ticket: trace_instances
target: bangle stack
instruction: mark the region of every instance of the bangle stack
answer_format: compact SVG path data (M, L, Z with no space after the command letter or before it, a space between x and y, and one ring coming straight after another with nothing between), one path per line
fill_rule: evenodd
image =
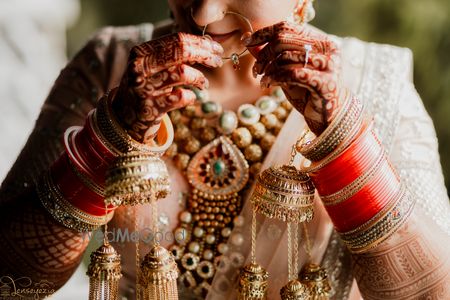
M296 147L297 151L312 162L320 161L321 160L330 154L345 140L351 140L351 135L356 133L354 129L361 126L363 119L363 103L357 98L349 94L348 94L342 108L324 132L312 141L304 142L300 140Z
M113 212L111 212L106 215L101 215L97 216L89 214L75 206L66 199L59 188L55 183L50 173L46 172L42 177L36 186L37 191L40 201L44 207L56 221L68 228L81 232L93 231L110 220L113 216Z
M168 116L163 117L160 128L156 135L154 145L143 145L132 139L120 126L113 116L111 105L112 96L110 94L103 97L100 101L97 108L89 113L83 127L76 126L68 128L64 135L64 141L65 151L52 165L48 173L37 182L36 187L41 203L56 220L68 228L82 232L94 230L112 218L113 213L119 203L111 202L105 203L105 175L108 169L116 160L120 156L133 150L143 153L149 153L159 156L171 144L173 137L173 129ZM159 170L149 170L157 173Z
M398 175L390 163L378 138L371 125L364 116L363 105L355 97L351 97L346 103L330 125L319 137L308 143L298 143L296 147L298 151L312 162L310 166L302 168L311 178L337 231L352 253L363 253L377 246L391 236L405 221L411 212L414 205L414 200L402 184Z

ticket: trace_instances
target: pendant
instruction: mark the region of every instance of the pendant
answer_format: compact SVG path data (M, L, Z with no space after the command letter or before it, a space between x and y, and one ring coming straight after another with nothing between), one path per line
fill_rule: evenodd
M192 187L208 199L226 199L242 190L248 181L249 177L249 165L241 151L234 145L230 139L224 136L220 136L202 148L191 160L187 169L187 174L188 180Z

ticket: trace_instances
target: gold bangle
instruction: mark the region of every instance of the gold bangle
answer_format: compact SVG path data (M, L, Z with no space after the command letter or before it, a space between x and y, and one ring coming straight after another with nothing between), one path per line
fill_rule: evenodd
M297 151L311 161L319 161L334 151L348 136L352 132L354 127L359 125L362 120L362 116L364 108L363 104L359 99L354 96L347 98L343 106L338 114L331 123L320 136L316 137L314 140L301 144L297 145Z
M88 115L88 119L92 128L92 129L95 133L96 136L107 149L115 155L113 156L119 156L121 153L115 146L106 139L100 130L100 128L98 124L98 119L100 118L104 118L104 115L99 117L98 115L99 107L95 108L92 114ZM100 106L100 102L97 105Z
M405 187L401 187L398 193L390 204L384 209L370 220L357 228L347 232L340 233L342 239L352 253L363 253L377 246L391 236L405 223L413 208L416 200L410 194Z
M75 207L64 198L59 188L55 185L49 171L36 183L36 190L41 203L44 207L55 220L66 227L81 232L93 231L113 218L114 212L111 212L105 216L97 216L91 215Z
M157 154L162 155L172 143L174 134L172 124L169 117L166 113L162 118L160 127L157 133L156 139L164 140L162 144L158 146L155 141L153 145L149 145L140 143L131 138L118 122L111 109L111 103L116 90L113 90L99 100L95 114L96 124L99 130L99 134L106 143L104 144L112 144L112 150L119 154L122 154L130 152L139 152Z
M364 116L364 114L361 114L360 118L356 121L355 125L349 132L347 137L338 147L322 160L316 162L312 162L309 166L299 166L302 172L310 173L315 172L319 170L328 164L342 153L354 140L357 135L363 130L372 130L372 123L369 119L368 116Z
M154 196L156 200L164 198L170 193L170 185L168 173L165 163L160 158L146 154L129 152L134 155L123 156L116 160L113 164L107 171L106 178L105 203L109 205L111 204L115 206L122 205L134 205L138 203L143 204L147 203L150 197Z

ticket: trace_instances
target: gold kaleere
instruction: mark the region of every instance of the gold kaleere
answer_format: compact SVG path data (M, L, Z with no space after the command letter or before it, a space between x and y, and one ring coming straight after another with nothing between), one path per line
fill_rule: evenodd
M105 181L105 203L108 205L130 205L143 204L151 202L153 196L158 200L166 197L170 191L169 176L167 168L165 164L159 156L138 152L129 152L129 153L119 156L107 171Z
M150 250L146 255L140 266L137 292L140 298L144 300L178 300L178 296L177 279L179 275L179 271L173 254L163 247L159 245L159 241L155 239L154 244ZM153 231L158 233L158 226L156 200L156 196L150 196L151 200L151 209L153 225Z
M302 269L300 273L299 278L308 288L311 294L310 300L328 300L330 296L331 288L328 279L327 273L325 269L316 264L308 263Z
M305 174L296 169L293 165L297 153L295 146L292 149L291 158L289 164L276 167L270 167L258 175L254 191L251 200L255 211L260 213L269 218L275 218L287 223L288 249L288 282L280 291L281 299L286 300L309 299L310 293L306 285L296 279L298 271L298 224L311 221L314 215L313 205L315 188L310 178Z
M282 300L310 300L310 293L307 286L296 279L294 279L290 281L280 290L280 295Z
M90 255L91 260L86 274L89 276L89 300L119 300L119 281L122 276L121 271L120 256L110 244L106 242Z
M268 280L269 275L267 271L260 265L256 263L256 212L253 208L252 218L251 237L251 263L243 267L240 272L238 282L238 300L264 300L267 298Z
M311 263L312 259L311 250L311 246L308 229L306 225L307 224L303 224L304 236L305 234L307 252L309 259L309 263L305 264L300 272L299 277L300 281L307 286L310 292L311 296L310 300L328 300L331 295L331 286L328 279L328 275L326 269L315 263Z
M301 172L291 165L285 165L278 167L271 167L259 174L251 200L255 210L269 218L275 218L285 222L298 223L312 220L314 214L313 207L314 193L315 189L311 181L307 175Z
M168 250L159 245L155 245L147 254L141 264L140 277L139 282L141 290L139 292L143 300L178 300L177 280L179 273L174 257Z
M104 233L103 244L95 251L90 254L90 263L86 274L89 276L89 300L119 300L119 281L122 276L121 269L121 260L120 255L116 251L109 243L107 237L107 222L108 220L107 207L105 204L105 222L103 227Z
M130 152L118 157L107 172L105 181L106 185L105 190L105 203L108 205L136 205L150 203L151 205L153 229L154 233L158 232L158 215L156 205L156 201L166 197L170 191L169 176L167 168L165 164L159 156L138 152ZM173 255L155 241L153 246L140 265L139 262L139 243L137 240L136 245L136 299L161 300L178 300L177 279L179 272ZM135 220L135 230L138 230L137 225L137 220Z
M253 263L247 265L243 268L240 273L238 287L238 300L261 300L266 299L267 295L268 279L268 272L262 267L259 264Z

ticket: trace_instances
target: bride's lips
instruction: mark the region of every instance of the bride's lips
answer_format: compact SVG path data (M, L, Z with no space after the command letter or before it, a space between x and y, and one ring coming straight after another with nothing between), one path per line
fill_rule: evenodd
M222 34L218 34L210 32L206 32L205 35L209 35L213 40L219 43L225 42L225 41L229 39L235 35L239 32L239 30L235 30L233 31L228 33Z

